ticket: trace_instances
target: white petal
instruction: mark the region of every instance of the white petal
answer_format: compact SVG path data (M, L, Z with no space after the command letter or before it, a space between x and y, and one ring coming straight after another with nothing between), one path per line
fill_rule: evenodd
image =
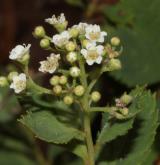
M101 33L102 36L107 36L107 32L103 31Z
M96 47L98 54L102 55L104 48L102 45L99 45Z
M88 44L87 42L86 48L89 49L94 49L95 45L96 47L96 42L89 42Z
M94 63L94 61L92 60L86 60L87 64L89 65L93 65Z
M98 38L98 42L99 42L103 43L104 41L104 36L100 36L99 40Z
M102 56L100 56L96 59L96 63L99 64L102 62Z
M24 73L20 73L22 74L19 74L19 79L26 81L26 75Z
M81 53L85 58L87 55L87 50L85 49L81 49Z
M10 88L13 89L14 89L14 83L11 83Z

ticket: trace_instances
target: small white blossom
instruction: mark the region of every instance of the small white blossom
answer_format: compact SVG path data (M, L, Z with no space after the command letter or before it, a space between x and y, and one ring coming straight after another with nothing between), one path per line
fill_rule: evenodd
M95 63L99 64L101 63L103 58L102 59L103 50L104 52L104 47L101 45L96 46L95 43L90 44L92 43L88 44L87 43L86 49L81 49L81 53L84 57L85 58L88 65L93 65Z
M104 37L107 36L107 33L103 31L102 32L99 25L88 25L85 29L86 35L85 33L86 38L93 42L99 42L103 43L104 41Z
M63 31L62 33L54 35L52 39L52 41L56 46L61 47L62 47L67 44L70 38L69 32L67 31Z
M11 50L9 57L10 59L15 60L21 59L25 54L29 53L29 50L31 46L31 44L28 44L27 47L24 43L23 45L18 45L14 48Z
M47 72L51 73L51 74L55 72L55 71L59 65L58 60L59 62L60 56L60 54L56 54L52 53L48 58L47 56L47 60L43 61L40 62L41 66L40 65L39 71L46 73Z
M58 24L62 24L66 22L66 17L65 19L64 13L61 13L59 17L58 15L57 19L55 15L54 15L50 18L45 19L45 23L46 22L52 25Z
M15 93L19 93L26 89L26 75L23 73L20 74L15 76L14 76L12 80L13 81L10 86L10 88L14 89Z
M86 27L90 25L89 24L80 22L78 25L74 25L73 28L79 29L78 30L80 34L84 34L85 32Z

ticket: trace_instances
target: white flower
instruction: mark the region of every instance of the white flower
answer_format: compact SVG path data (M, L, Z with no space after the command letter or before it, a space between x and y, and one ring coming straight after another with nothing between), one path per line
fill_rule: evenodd
M101 31L100 26L96 25L88 25L85 29L86 35L85 33L86 38L93 42L99 42L103 43L104 41L104 37L107 36L107 33L103 31Z
M54 15L50 18L45 19L45 23L46 22L52 25L58 24L62 24L66 22L66 17L65 19L64 13L61 13L59 17L58 15L57 19L55 15Z
M26 89L26 75L23 73L20 74L15 76L14 76L12 80L13 81L10 86L10 88L14 89L15 93L19 93L24 90Z
M54 35L52 39L52 41L56 46L61 47L67 44L70 38L69 32L67 31L63 31L62 33Z
M95 43L89 43L88 45L87 43L86 49L81 49L81 53L84 57L85 58L88 65L93 65L95 63L100 64L102 60L102 56L104 48L102 45L100 45L96 46Z
M73 28L79 29L78 30L80 34L84 34L85 32L86 27L90 25L89 24L80 22L78 25L74 25Z
M11 50L9 57L10 59L15 60L21 59L25 54L29 53L29 50L31 46L31 44L28 44L27 47L24 43L23 45L18 45L14 48Z
M56 54L52 53L48 58L47 56L47 60L43 61L40 62L41 66L40 65L39 71L46 73L47 72L51 73L51 74L55 72L55 71L59 65L58 60L59 62L60 56L60 54Z

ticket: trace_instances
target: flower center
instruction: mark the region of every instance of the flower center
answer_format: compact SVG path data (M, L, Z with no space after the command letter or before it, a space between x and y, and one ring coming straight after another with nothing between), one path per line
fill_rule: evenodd
M15 85L18 90L24 89L26 85L25 81L21 80L20 80L16 82Z
M91 50L89 51L88 52L88 57L87 58L91 60L96 60L99 55L98 54L95 50Z
M99 38L100 34L100 32L91 32L89 35L92 41L93 40L97 40Z

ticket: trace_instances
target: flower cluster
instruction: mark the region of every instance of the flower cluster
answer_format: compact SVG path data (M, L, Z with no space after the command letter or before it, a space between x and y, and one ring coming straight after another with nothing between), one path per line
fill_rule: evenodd
M57 18L54 14L51 18L45 19L45 22L48 23L56 29L59 32L51 37L46 35L45 29L41 26L37 26L34 31L33 34L36 38L40 39L40 46L44 49L52 52L44 61L40 61L40 66L38 70L43 73L48 73L52 75L50 82L53 90L46 89L45 92L62 98L65 103L69 105L75 102L87 92L90 96L90 103L99 101L101 98L101 94L97 91L92 91L92 84L94 87L94 82L92 82L92 79L88 73L93 64L94 65L99 68L100 71L97 79L103 72L117 70L121 68L121 61L117 58L121 52L120 40L117 36L110 39L107 36L107 32L101 30L100 26L95 24L80 23L69 28L67 28L68 22L65 17L63 13ZM28 65L30 54L30 44L26 45L18 45L12 49L10 53L9 58L16 61L22 65L23 71L24 73L19 74L16 72L9 74L8 79L2 76L0 80L0 85L3 86L10 83L10 88L14 89L15 93L19 93L23 92L28 89L32 88L39 87L38 89L44 90L45 88L41 88L36 84L34 82L29 75L28 70Z

